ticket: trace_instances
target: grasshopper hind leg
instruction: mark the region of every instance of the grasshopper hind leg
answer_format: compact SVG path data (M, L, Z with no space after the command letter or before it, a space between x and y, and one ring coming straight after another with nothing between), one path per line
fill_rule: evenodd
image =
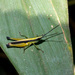
M26 46L28 47L24 47L24 53L26 49L30 47L31 46Z
M37 50L43 51L41 52L44 53L44 51L39 48L34 44L33 44Z

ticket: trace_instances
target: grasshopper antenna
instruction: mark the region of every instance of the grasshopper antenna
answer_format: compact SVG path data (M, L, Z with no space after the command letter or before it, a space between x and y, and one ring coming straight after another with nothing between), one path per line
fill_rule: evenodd
M42 38L48 34L48 33L52 31L60 25L58 25L52 29L43 35Z

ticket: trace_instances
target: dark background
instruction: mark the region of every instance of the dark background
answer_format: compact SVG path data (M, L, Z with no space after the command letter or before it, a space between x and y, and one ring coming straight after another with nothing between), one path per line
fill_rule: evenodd
M74 61L73 59L75 65L75 57L74 59L75 55L75 12L74 8L75 10L75 5L71 5L73 6L69 6L69 24L71 36L72 45L73 51L73 57Z
M4 53L0 47L0 75L18 75L18 74L13 66L10 62L7 57ZM73 51L73 55L74 63L75 65L75 58L74 60L75 54L75 50L74 52L75 48L75 12L74 8L75 10L75 5L73 5L75 4L71 5L67 8L69 8L69 24L71 36L72 45Z

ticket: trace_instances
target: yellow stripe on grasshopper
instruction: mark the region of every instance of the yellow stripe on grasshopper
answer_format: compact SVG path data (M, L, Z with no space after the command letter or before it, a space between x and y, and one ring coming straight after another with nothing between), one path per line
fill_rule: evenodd
M16 44L8 43L7 46L10 47L24 47L29 46L34 43L36 42L28 42L26 43L22 43Z
M8 40L14 40L15 41L22 40L22 38L13 38L7 37Z

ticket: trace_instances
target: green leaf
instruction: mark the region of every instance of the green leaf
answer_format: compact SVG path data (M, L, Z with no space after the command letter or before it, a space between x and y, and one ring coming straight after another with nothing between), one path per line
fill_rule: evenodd
M73 75L73 65L72 52L70 39L68 23L68 13L67 4L67 0L32 0L0 0L0 45L3 50L15 68L19 74L20 75L62 75ZM40 49L44 51L44 53L41 53L43 52L37 50L34 46L31 46L25 50L25 52L24 53L23 48L8 48L7 49L6 44L12 41L7 40L6 37L8 36L14 38L24 38L19 35L19 32L24 35L25 35L30 38L35 37L35 36L43 34L47 32L51 29L57 25L61 25L59 27L54 30L49 34L51 34L55 32L59 32L57 33L63 32L63 34L47 39L50 41L46 41L37 45ZM55 41L52 41L53 40Z

